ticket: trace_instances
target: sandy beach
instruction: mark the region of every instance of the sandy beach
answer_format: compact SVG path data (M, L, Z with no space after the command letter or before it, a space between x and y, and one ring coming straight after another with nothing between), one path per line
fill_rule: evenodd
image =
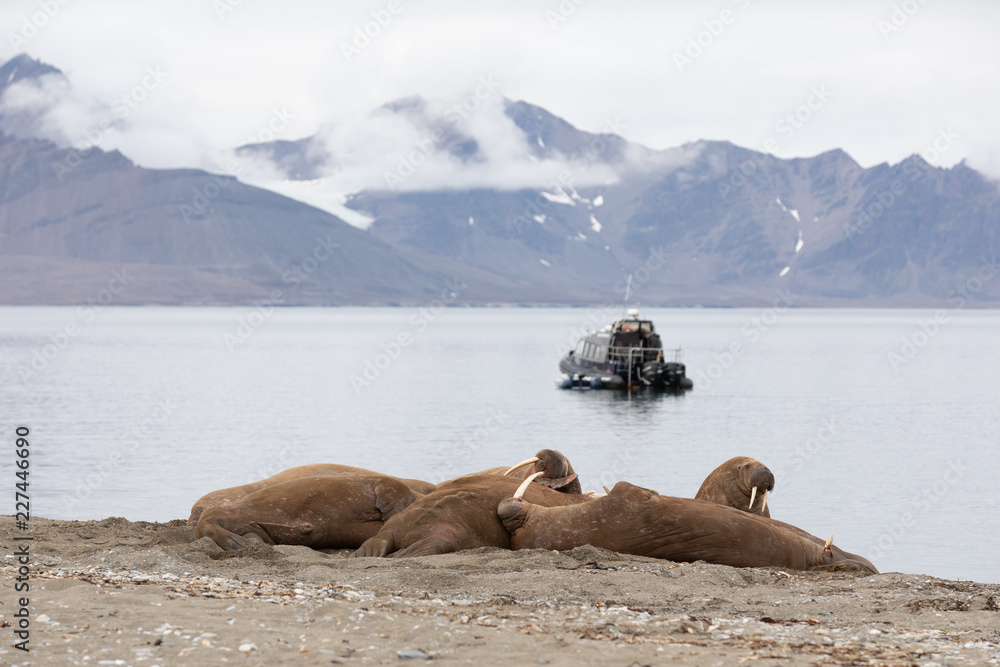
M583 547L567 552L482 550L410 559L347 559L342 551L317 551L297 546L257 547L226 553L207 538L195 541L192 529L179 520L163 524L112 518L99 521L60 521L32 518L29 531L19 531L9 515L0 521L0 544L4 549L0 665L330 665L431 660L447 664L768 665L819 665L1000 664L1000 585L949 581L913 574L808 573L667 562ZM30 598L29 654L15 648L19 597ZM19 566L14 551L30 544L30 592L15 592Z

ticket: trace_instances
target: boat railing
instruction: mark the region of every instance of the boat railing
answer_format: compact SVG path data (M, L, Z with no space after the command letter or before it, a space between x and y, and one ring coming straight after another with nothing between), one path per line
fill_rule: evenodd
M661 361L670 361L680 363L683 355L682 348L670 349L666 349L642 347L610 347L608 351L608 360L614 362L620 361L634 365L646 360L648 354L654 352L660 353L658 357L653 357Z

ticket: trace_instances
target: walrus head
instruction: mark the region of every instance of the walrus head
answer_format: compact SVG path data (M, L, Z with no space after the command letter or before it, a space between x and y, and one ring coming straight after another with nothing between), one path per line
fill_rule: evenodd
M577 494L582 494L582 487L574 470L566 457L556 450L542 449L534 456L508 469L504 474L509 476L522 476L524 472L514 475L515 471L519 471L527 466L532 465L531 473L542 473L537 482L564 493Z
M767 506L767 494L774 489L775 479L770 470L760 461L747 457L734 457L721 465L708 476L699 491L696 498L734 507L738 509L766 517L770 516Z
M746 511L761 514L767 510L767 494L774 489L775 479L770 470L762 463L754 459L749 459L739 466L740 473L741 491L746 495L746 488L750 490L750 497ZM755 501L760 500L759 506L755 509Z

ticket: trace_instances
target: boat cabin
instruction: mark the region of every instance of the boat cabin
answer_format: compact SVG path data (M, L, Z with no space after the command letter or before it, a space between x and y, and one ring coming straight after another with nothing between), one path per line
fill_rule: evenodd
M648 320L638 320L633 317L632 319L620 320L615 322L612 326L611 346L619 348L635 348L660 349L662 345L659 337L656 333L652 322Z
M601 332L583 338L579 341L575 352L577 356L590 361L603 363L608 359L608 349L611 343L611 334L606 332Z
M628 319L619 320L608 326L602 331L585 337L580 340L575 351L576 356L589 361L600 363L632 359L637 355L641 358L649 355L646 350L662 350L662 344L652 322L648 320L638 320L638 310L630 310ZM658 352L650 358L658 358L662 353Z

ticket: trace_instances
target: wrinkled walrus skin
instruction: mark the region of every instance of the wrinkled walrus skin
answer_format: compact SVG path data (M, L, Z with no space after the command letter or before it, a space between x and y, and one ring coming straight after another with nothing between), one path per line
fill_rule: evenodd
M508 473L508 468L491 468L474 474L507 474L508 476L523 479L536 472L540 472L544 474L534 480L540 484L556 489L563 493L582 494L582 486L567 457L557 450L544 449L535 454L534 458L539 459L530 466L522 466Z
M710 502L661 496L652 491L620 481L609 494L584 504L560 507L543 507L525 499L507 498L498 505L497 512L511 536L511 548L565 550L588 544L618 552L683 562L701 561L738 567L776 567L800 570L825 569L848 569L877 573L867 562L841 556L824 545L783 527L780 522Z
M333 548L356 548L379 531L385 521L412 504L419 496L400 480L378 475L370 476L347 475L303 477L272 485L242 497L229 505L210 507L203 512L195 530L196 538L208 536L224 549L233 550L255 541L271 544L302 545L316 549Z
M436 490L417 500L405 510L387 521L378 534L366 541L351 557L404 557L448 553L466 549L489 546L510 549L510 536L497 516L496 507L500 501L512 495L523 480L497 474L485 473L466 476L440 484ZM588 502L588 496L563 493L532 482L524 493L531 502L546 506Z
M772 472L760 461L747 457L734 457L719 466L707 477L694 498L728 506L769 518L770 514L764 503L765 493L773 490L775 481ZM754 506L750 508L750 502L753 497ZM752 494L755 486L757 489L756 494Z
M273 485L300 478L316 476L381 476L401 481L417 494L425 494L434 489L435 485L420 480L402 479L355 467L335 464L311 464L291 468L260 481L244 485L222 489L206 494L194 504L187 525L197 525L203 511L211 507L228 505L245 496Z

